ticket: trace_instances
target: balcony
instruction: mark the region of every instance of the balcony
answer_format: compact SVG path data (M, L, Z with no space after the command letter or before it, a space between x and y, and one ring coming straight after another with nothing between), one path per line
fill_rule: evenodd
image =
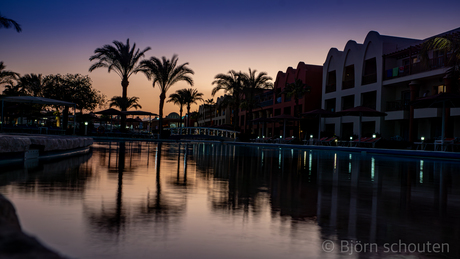
M442 109L440 108L422 108L420 109L414 109L414 117L415 119L424 118L430 118L441 117Z
M422 62L413 63L410 65L402 66L390 69L387 69L384 74L384 80L387 80L406 76L434 70L445 67L447 65L446 58L444 57L437 57L439 58L430 59L427 65Z
M398 100L394 101L387 101L386 104L386 111L396 111L405 110L409 110L410 107L408 103L406 101L406 103L402 100Z
M386 117L385 115L385 119L386 121L393 120L402 120L409 119L409 111L407 110L397 110L393 111L386 111L387 115Z

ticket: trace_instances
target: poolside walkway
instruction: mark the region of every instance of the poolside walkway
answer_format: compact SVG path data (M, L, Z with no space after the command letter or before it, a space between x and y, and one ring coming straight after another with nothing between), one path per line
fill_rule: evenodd
M414 157L423 157L435 159L443 159L456 160L460 159L460 152L433 151L402 149L387 149L377 148L355 147L330 146L312 145L281 144L277 143L259 143L227 141L205 140L196 140L148 139L113 138L101 137L67 136L28 134L11 134L0 134L0 164L6 160L26 160L29 158L50 158L65 155L73 155L88 151L94 139L96 141L136 141L159 142L197 142L224 143L229 145L256 146L264 148L288 148L308 150L325 150L366 154ZM15 153L15 157L10 156Z
M259 143L237 142L228 142L229 144L249 146L259 146L269 148L282 148L304 149L325 150L337 151L346 152L355 152L365 154L371 154L386 155L395 156L418 157L423 157L437 159L460 159L460 152L436 151L417 150L405 149L388 149L378 148L356 147L331 146L313 145L302 145L288 144L266 143Z

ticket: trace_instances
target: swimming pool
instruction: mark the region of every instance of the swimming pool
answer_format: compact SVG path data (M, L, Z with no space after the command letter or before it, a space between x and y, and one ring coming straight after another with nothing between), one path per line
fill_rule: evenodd
M267 147L253 147L213 143L96 142L92 154L35 165L19 169L11 168L0 174L0 191L15 204L23 229L64 255L79 258L336 258L347 256L354 258L384 258L397 254L431 258L458 258L460 238L460 162L394 157L332 151Z

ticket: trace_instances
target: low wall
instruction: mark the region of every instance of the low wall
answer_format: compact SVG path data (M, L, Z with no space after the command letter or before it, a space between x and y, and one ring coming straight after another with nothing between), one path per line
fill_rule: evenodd
M13 134L0 134L0 154L5 153L24 152L28 151L32 148L47 152L50 151L56 151L76 149L85 147L89 146L93 143L93 139L90 137L64 136L51 135Z

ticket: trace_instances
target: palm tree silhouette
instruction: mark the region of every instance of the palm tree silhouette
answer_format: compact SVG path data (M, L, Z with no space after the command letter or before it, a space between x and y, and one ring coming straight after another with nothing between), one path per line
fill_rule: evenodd
M216 85L211 92L213 97L218 91L223 90L225 94L229 94L232 98L227 103L231 105L232 109L233 116L232 123L235 130L237 126L238 111L240 104L240 98L241 100L243 86L242 81L242 76L241 72L237 72L233 70L229 70L228 74L219 74L215 76L215 80L211 83Z
M175 53L170 60L163 56L161 60L155 57L152 57L148 60L143 60L141 63L141 71L146 75L149 80L153 78L153 86L154 88L157 84L160 89L159 120L159 126L160 136L162 136L163 124L163 109L167 91L169 90L171 86L178 82L183 81L187 82L189 85L193 86L193 79L188 75L190 74L194 75L194 71L187 67L188 63L186 63L179 65L177 64L178 60L178 56Z
M246 120L245 129L249 125L248 121L252 120L252 111L255 104L254 100L256 95L262 93L264 90L273 88L273 83L268 81L272 80L272 78L268 76L266 72L260 72L257 76L256 74L257 70L252 70L249 67L249 74L244 73L242 74L243 86L243 93L245 97L246 102L248 111L248 115L246 116ZM250 131L252 131L252 127L250 127Z
M189 88L185 88L187 89L183 89L179 90L180 94L184 96L185 103L187 107L187 119L188 117L187 126L191 127L190 126L190 108L191 104L195 103L196 105L197 101L203 101L203 93L198 92L198 90L197 89Z
M298 107L299 99L300 98L305 94L309 92L310 92L311 87L306 85L307 84L303 83L301 79L296 79L294 83L290 83L286 85L284 89L280 94L285 94L287 98L292 97L294 97L295 105L297 107ZM295 110L294 115L295 116L296 116L302 111Z
M182 119L183 107L186 103L185 102L185 97L182 95L181 95L179 91L176 91L176 92L170 95L168 101L166 102L171 102L175 104L180 106L180 120L179 127L182 127Z
M19 78L18 85L18 86L21 90L29 95L37 97L42 97L43 95L43 91L45 84L45 77L42 76L42 74L36 74L30 73L32 74L27 74Z
M112 41L115 46L109 45L105 45L101 48L97 48L94 52L95 54L89 58L90 62L94 60L98 61L90 66L89 71L91 72L98 68L107 68L109 73L113 71L121 77L122 95L123 98L127 98L127 90L129 83L129 78L131 75L141 71L140 64L140 60L151 47L148 47L141 51L136 48L135 42L132 47L130 46L129 39L127 39L126 44L118 41ZM123 114L121 124L123 130L125 129L126 121L126 116Z
M22 30L20 25L15 21L11 19L9 19L5 17L0 14L0 28L8 28L13 27L15 28L17 32L21 32Z
M125 111L131 108L139 109L143 107L138 103L139 97L132 97L124 98L120 96L115 96L111 98L110 103L110 107L118 107L122 110Z
M208 99L204 101L206 105L207 104L209 106L209 110L211 118L210 119L210 126L214 125L213 124L213 120L212 109L214 104L215 104L213 99L211 98L209 99Z
M450 80L450 89L445 89L449 92L459 92L460 84L460 38L457 34L453 33L437 37L432 38L422 44L422 48L421 55L425 65L429 66L429 53L434 50L442 51L446 51L447 53L448 60L446 60L446 66L451 66L446 72L446 79Z
M7 70L5 70L6 66L4 65L3 61L0 61L0 85L7 84L13 84L13 81L15 81L19 78L19 74L15 72Z

